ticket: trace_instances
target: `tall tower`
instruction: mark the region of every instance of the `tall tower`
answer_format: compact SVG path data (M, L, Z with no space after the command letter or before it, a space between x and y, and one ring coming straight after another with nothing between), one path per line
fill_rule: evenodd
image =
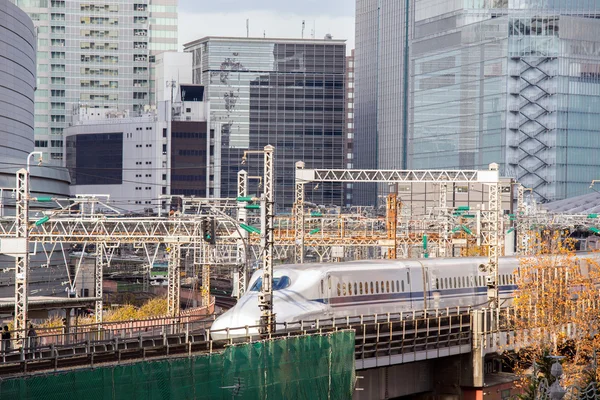
M356 95L355 100L354 168L365 169L400 169L406 167L406 157L408 98L408 73L407 52L410 36L410 18L412 0L356 0L356 29L355 74ZM375 204L378 192L374 184L354 185L353 196L354 204ZM381 186L378 194L387 194L387 188Z

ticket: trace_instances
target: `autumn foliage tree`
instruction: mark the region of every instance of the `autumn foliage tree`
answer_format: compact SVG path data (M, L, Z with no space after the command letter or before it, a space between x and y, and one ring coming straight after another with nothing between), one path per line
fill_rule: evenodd
M596 254L576 254L573 240L568 238L568 232L563 231L555 232L545 231L536 238L538 254L521 259L517 278L517 289L514 300L515 315L513 328L517 334L517 346L521 349L519 353L519 365L522 371L534 362L540 365L547 354L565 355L563 365L568 383L582 383L589 375L595 351L600 348L600 303L599 299L600 267ZM594 366L593 376L598 377L598 372Z

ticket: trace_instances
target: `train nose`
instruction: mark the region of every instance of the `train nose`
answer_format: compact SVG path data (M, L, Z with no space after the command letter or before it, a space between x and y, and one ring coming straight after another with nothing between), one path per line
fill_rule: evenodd
M241 315L235 308L230 310L215 320L211 327L211 336L213 340L220 340L239 337L254 336L259 334L257 325L259 317L254 318L253 316Z

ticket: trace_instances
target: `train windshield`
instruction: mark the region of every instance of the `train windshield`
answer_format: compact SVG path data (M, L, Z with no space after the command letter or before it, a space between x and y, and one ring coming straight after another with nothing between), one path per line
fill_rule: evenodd
M283 276L279 277L274 277L273 280L273 290L275 291L284 289L290 286L291 282L290 278L287 276ZM256 281L252 286L250 290L250 291L254 291L257 292L261 290L262 286L262 277L259 277Z

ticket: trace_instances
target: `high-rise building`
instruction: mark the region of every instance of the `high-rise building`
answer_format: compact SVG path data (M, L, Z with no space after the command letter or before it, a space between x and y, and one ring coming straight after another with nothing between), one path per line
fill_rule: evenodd
M275 146L275 192L277 208L289 211L294 201L295 161L304 161L307 168L344 168L346 155L344 149L346 126L346 98L345 84L346 46L343 40L287 39L206 37L184 45L184 50L193 53L194 83L205 85L210 106L210 126L215 132L211 195L223 197L235 197L237 193L237 172L245 168L252 177L262 175L262 159L255 157L242 166L242 157L245 150L261 150L268 144ZM307 200L318 204L343 205L342 184L336 183L307 187Z
M354 167L353 162L353 148L354 126L354 109L355 87L355 71L354 67L355 61L355 49L351 50L351 54L346 57L346 97L347 101L346 128L346 138L345 149L347 162L346 163L346 168L351 169ZM344 199L344 205L349 206L352 204L352 191L354 183L346 183L344 187L345 192Z
M402 49L389 48L384 41L387 35L383 21L395 6L378 0L357 0L357 84L355 145L358 150L356 164L361 157L361 141L378 144L377 167L387 168L383 149L393 153L412 169L435 168L486 169L490 162L500 163L502 175L513 177L532 190L541 201L561 199L587 192L591 180L598 178L598 123L600 115L600 6L598 2L552 0L548 1L527 0L449 3L444 1L412 2L408 20L399 19L400 26L395 32L395 40L400 42L407 27L409 32L410 60L408 64L410 75L408 119L408 138L399 133L389 136L383 126L386 120L400 109L391 110L381 91L391 83L383 74L390 54L400 57ZM366 53L379 52L373 59L365 58ZM376 112L371 108L374 101L378 103ZM409 144L404 148L400 142L406 139Z
M408 80L406 57L406 47L410 32L406 27L407 15L404 10L408 1L388 0L357 0L356 5L355 88L355 103L354 168L363 169L401 169L407 167L405 157L407 138L406 116L408 112L408 105L405 85ZM353 191L353 204L372 205L377 201L376 184L356 184Z
M45 159L62 163L63 131L70 121L72 113L81 106L142 112L147 106L153 105L154 90L151 72L154 55L164 50L177 50L177 0L114 0L109 2L92 0L14 0L33 20L37 30L37 88L35 96L35 149L45 153Z

